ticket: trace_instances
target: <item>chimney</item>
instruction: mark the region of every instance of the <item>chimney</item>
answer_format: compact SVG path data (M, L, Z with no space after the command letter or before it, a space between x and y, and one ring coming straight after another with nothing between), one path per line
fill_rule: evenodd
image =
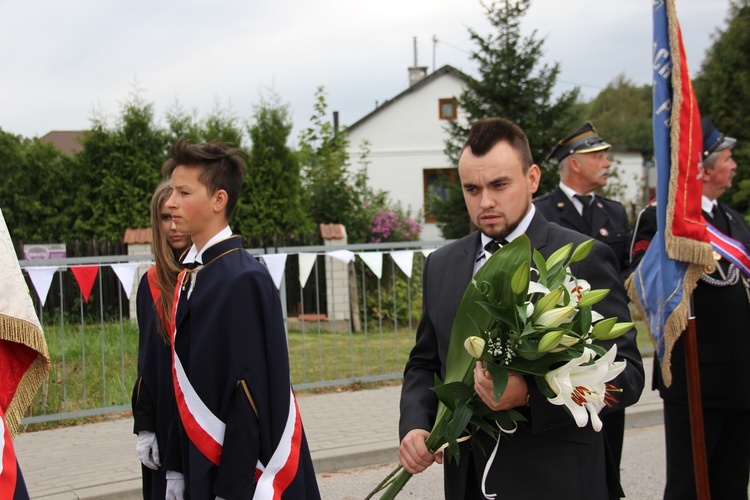
M409 87L414 85L427 76L428 67L424 66L417 66L417 37L413 37L414 49L414 65L408 68L409 82Z

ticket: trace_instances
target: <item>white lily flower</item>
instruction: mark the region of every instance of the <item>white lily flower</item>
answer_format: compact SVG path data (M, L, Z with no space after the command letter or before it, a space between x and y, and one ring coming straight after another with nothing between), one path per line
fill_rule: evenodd
M592 319L591 317L592 324L605 318L604 317L604 316L594 310L591 311Z
M534 311L534 304L530 302L526 302L526 318L530 318L532 315Z
M536 319L536 324L544 328L555 328L567 322L571 321L575 315L576 311L574 307L569 306L567 307L558 307L544 312Z
M563 284L564 288L569 292L571 300L569 305L576 306L585 293L591 290L591 285L586 280L580 279L572 279L572 278L569 272Z
M466 338L464 342L464 346L467 351L473 358L478 359L482 357L484 351L485 345L485 341L483 338L475 336L471 336Z
M608 382L621 373L626 365L626 361L614 362L618 346L614 345L607 353L590 364L585 364L592 360L597 354L592 349L586 348L581 356L546 374L545 379L557 396L548 400L553 404L566 406L574 418L578 427L583 427L587 424L590 416L593 429L598 432L603 426L598 414L604 406L610 405L614 399L608 392Z
M541 284L537 282L531 281L529 284L528 294L530 295L533 293L538 293L547 294L551 291L548 288Z

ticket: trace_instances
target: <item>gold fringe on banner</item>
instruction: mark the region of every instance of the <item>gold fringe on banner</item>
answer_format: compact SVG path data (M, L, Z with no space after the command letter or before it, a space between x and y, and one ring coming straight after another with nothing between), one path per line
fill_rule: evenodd
M33 323L0 313L0 340L21 344L37 352L37 356L19 381L17 389L5 413L5 419L11 435L15 434L23 416L30 405L40 386L47 378L49 372L50 360L45 339L42 331Z

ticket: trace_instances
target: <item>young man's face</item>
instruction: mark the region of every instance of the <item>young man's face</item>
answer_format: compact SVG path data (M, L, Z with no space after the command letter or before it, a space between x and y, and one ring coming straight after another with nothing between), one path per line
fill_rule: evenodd
M464 149L459 160L459 174L466 204L471 220L484 234L495 239L502 239L515 229L530 210L532 196L537 190L541 174L539 168L533 164L524 175L519 154L508 143L504 141L495 145L485 156L476 157L469 148Z
M215 210L215 195L209 196L206 186L197 179L202 170L199 168L180 165L172 171L171 182L172 193L165 205L169 210L176 228L180 233L191 236L195 243L205 243L213 234L202 237L204 232L209 229Z

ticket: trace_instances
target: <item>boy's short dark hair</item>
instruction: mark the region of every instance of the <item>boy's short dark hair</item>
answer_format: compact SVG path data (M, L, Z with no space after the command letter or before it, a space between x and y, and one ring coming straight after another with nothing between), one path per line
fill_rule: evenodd
M171 149L170 156L162 166L162 174L166 177L170 176L177 166L195 167L203 169L198 178L206 187L209 195L212 195L222 188L227 192L228 198L226 206L226 216L228 220L238 201L246 169L245 159L248 155L245 151L239 148L230 147L230 143L212 142L197 144L190 144L188 140L183 138L178 140Z
M462 150L468 147L473 155L480 157L485 155L497 144L504 141L509 143L518 154L521 160L523 172L526 173L533 162L532 156L528 140L524 132L514 123L506 119L496 117L494 118L486 118L478 120L471 128L467 139Z

